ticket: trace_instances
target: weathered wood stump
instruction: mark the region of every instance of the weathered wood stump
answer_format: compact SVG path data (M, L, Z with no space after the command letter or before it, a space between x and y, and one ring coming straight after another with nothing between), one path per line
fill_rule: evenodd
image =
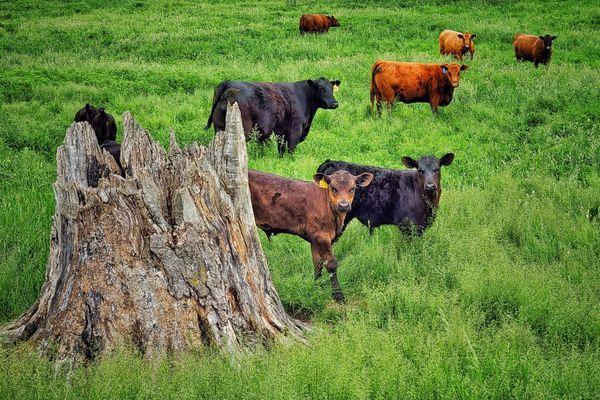
M147 355L201 348L212 345L235 351L247 345L280 337L301 337L302 324L287 315L273 285L256 230L248 186L246 145L238 106L234 104L228 108L226 131L218 133L207 149L194 143L183 149L178 148L173 131L168 153L139 126L129 113L124 114L124 138L120 159L126 174L123 179L113 158L98 146L94 133L88 123L74 123L67 131L65 142L57 151L57 179L54 185L56 203L45 282L39 299L25 315L1 328L0 335L12 341L29 340L59 360L79 360L91 359L124 344L131 344Z

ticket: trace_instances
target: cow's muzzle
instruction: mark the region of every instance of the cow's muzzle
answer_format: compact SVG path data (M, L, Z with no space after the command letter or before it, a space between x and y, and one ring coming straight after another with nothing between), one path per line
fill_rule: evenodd
M336 101L335 101L331 103L330 102L329 107L331 109L335 109L339 107L339 103Z
M351 203L347 202L341 202L337 204L337 211L340 212L347 212L351 210Z
M425 187L425 192L428 194L433 194L435 193L437 189L435 184L426 184Z

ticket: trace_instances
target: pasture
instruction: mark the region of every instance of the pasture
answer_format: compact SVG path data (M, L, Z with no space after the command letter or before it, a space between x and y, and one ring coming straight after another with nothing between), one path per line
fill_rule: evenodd
M80 399L313 398L600 398L600 9L595 1L324 1L288 1L216 2L122 0L52 1L12 0L0 2L0 325L20 315L35 301L44 280L54 202L55 154L77 110L87 102L104 107L116 118L121 140L121 115L127 110L166 147L169 127L174 129L181 144L210 142L213 132L202 130L209 114L214 87L224 79L281 82L324 77L341 80L338 110L319 110L307 139L290 155L278 157L275 142L265 148L249 143L249 167L309 181L321 161L332 159L402 169L401 157L455 152L454 164L442 170L442 197L435 224L420 237L407 239L394 227L381 227L372 235L355 220L333 248L339 263L338 275L348 301L344 306L333 303L328 278L313 282L309 244L296 237L280 235L269 241L260 233L274 283L289 313L313 324L307 344L279 344L232 359L211 350L168 360L147 361L128 351L67 373L55 373L51 363L24 346L0 348L0 398ZM451 60L438 55L438 33L446 28L477 33L476 52L450 104L434 116L428 104L399 104L379 119L369 114L370 67L376 59L429 62ZM516 32L557 35L549 68L534 68L532 63L516 63L511 41ZM298 35L298 17L307 11L334 14L342 24L325 35Z

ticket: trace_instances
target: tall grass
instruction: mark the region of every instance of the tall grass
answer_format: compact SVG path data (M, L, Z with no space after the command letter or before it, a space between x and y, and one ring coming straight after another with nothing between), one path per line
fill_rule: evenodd
M600 221L600 143L598 94L600 90L600 10L594 1L455 2L419 1L255 2L45 1L14 0L0 3L0 303L0 323L16 317L34 303L43 282L54 202L51 184L55 178L55 153L76 111L86 102L105 107L121 122L121 114L127 109L166 146L169 127L175 129L180 143L209 142L213 132L201 130L209 114L213 87L224 79L290 81L324 76L341 80L338 110L318 111L310 134L293 156L277 157L274 143L264 148L249 144L250 167L292 177L309 180L319 163L328 158L401 169L401 157L455 152L456 160L442 172L443 196L435 224L421 237L407 239L393 227L378 228L374 235L354 221L333 249L340 261L339 276L350 302L342 307L332 303L327 280L313 282L309 245L298 238L282 235L262 242L276 286L289 313L313 321L307 346L279 344L232 359L218 353L190 354L167 360L143 360L127 350L77 371L56 373L50 363L25 346L0 348L0 398L140 398L600 398ZM369 68L376 59L440 62L436 36L446 28L478 33L477 50L450 105L433 117L427 104L399 105L378 119L368 114ZM511 42L515 32L558 35L549 68L515 63ZM334 14L343 24L326 35L297 35L298 16L308 11Z

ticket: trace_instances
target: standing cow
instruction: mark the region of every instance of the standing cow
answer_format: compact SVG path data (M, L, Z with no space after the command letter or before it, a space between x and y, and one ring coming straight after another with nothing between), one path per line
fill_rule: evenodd
M346 214L350 211L356 186L363 188L369 185L373 177L371 173L362 173L356 176L341 170L328 174L316 173L313 178L319 184L291 179L257 171L249 170L248 175L251 198L256 224L269 236L280 233L286 233L299 236L311 244L312 258L315 271L315 279L321 275L324 266L329 273L334 299L341 302L345 299L339 284L336 271L338 265L332 251L332 245L342 232Z
M558 37L549 35L539 36L518 33L514 37L513 44L517 61L521 62L524 60L532 62L537 69L539 63L541 63L547 66L550 60L552 52L552 42Z
M378 113L381 114L381 103L385 102L391 106L397 99L403 103L424 102L429 102L433 113L437 112L439 106L446 106L451 102L455 88L459 86L460 72L466 70L468 66L455 63L445 64L428 64L409 62L376 61L372 68L370 99L372 112L375 99Z
M115 120L113 116L105 112L105 108L96 108L88 103L84 107L77 112L74 118L75 122L88 122L91 126L95 133L97 140L100 145L107 141L115 141L116 137L117 129Z
M417 161L409 157L403 157L402 161L405 166L415 170L394 170L339 161L326 161L319 166L317 172L329 174L339 170L346 170L353 174L371 173L373 177L371 184L366 188L358 187L352 204L352 208L347 214L344 223L344 228L355 218L365 225L369 227L371 234L373 229L382 225L395 225L407 234L413 232L416 227L416 233L420 234L433 223L441 195L441 167L450 165L454 158L454 153L448 153L439 159L434 156L424 156Z
M470 53L470 58L473 59L473 55L475 51L475 46L473 40L477 35L466 32L463 33L450 30L443 30L439 36L439 48L442 55L452 54L461 61L466 53Z
M327 33L330 27L339 27L340 25L339 21L333 16L326 15L322 14L305 14L300 17L299 28L300 34L309 33Z
M211 124L214 124L215 132L225 130L225 117L228 103L237 102L240 109L244 131L248 136L255 127L258 132L258 142L265 142L274 132L278 139L278 148L280 155L284 154L287 145L287 149L291 154L298 143L302 142L308 135L314 117L318 109L334 109L338 107L338 103L333 94L334 87L341 85L339 80L331 81L322 77L316 80L307 80L290 83L269 83L230 81L224 81L215 88L212 107L205 129L209 129Z

